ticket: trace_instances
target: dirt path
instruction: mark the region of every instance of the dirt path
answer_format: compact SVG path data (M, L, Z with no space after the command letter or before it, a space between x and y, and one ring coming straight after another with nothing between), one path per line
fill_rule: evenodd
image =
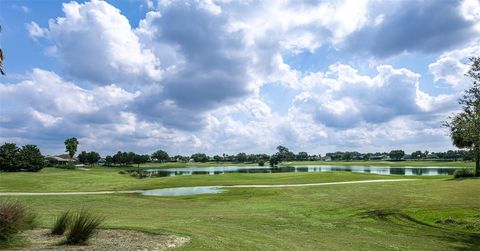
M373 183L398 182L409 181L413 181L418 179L381 179L377 180L372 180L350 181L338 182L316 183L292 184L263 185L241 185L219 186L210 186L208 187L225 188L270 188L293 187L321 186L335 185L350 184ZM123 191L107 191L85 192L0 192L0 196L39 196L46 195L44 196L59 195L91 195L114 194L124 194L141 193L147 190L125 190ZM186 188L184 187L174 187L177 188Z

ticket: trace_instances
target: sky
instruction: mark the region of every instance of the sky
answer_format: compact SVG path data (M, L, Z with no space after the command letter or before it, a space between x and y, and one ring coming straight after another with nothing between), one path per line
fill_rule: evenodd
M465 75L470 56L480 56L480 4L478 0L332 1L298 0L237 1L225 0L171 1L167 0L81 1L32 1L0 0L0 45L5 54L4 68L8 75L0 77L0 142L38 145L44 154L59 154L64 152L64 139L76 136L80 142L79 151L97 151L104 155L120 150L149 153L162 148L171 154L188 154L203 152L208 154L273 153L277 145L284 145L294 152L303 151L314 154L338 151L382 152L400 148L408 152L419 150L440 151L454 149L442 122L461 108L456 101L471 82Z

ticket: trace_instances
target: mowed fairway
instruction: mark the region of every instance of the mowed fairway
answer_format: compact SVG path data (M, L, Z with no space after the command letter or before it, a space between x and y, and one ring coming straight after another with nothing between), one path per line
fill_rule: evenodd
M107 216L106 228L134 229L155 233L174 233L191 237L191 242L179 250L399 250L477 250L480 246L480 179L453 180L449 177L436 177L404 182L352 184L312 187L266 188L233 188L222 194L175 197L148 197L134 194L110 195L43 196L18 196L40 215L41 226L49 227L57 214L65 210L84 207ZM115 170L103 169L90 171L46 169L38 173L0 173L0 191L90 191L152 188L178 186L252 184L281 184L400 178L399 176L387 176L345 173L292 173L270 174L229 174L213 176L204 175L147 179L141 180L118 174ZM455 223L447 224L435 223L451 219Z

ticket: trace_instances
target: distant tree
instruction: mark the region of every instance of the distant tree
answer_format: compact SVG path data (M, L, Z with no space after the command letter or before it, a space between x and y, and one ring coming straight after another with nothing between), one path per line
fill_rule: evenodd
M265 162L263 159L261 159L258 161L258 165L260 166L264 166Z
M158 150L152 154L151 157L153 159L157 161L158 162L164 162L169 160L170 158L167 152L163 150Z
M137 164L137 167L139 167L139 165L145 163L149 161L150 157L149 155L142 155L136 154L134 157L134 164Z
M274 167L278 165L279 160L278 155L275 154L271 156L269 160L269 163L271 167Z
M109 165L113 164L113 160L112 156L108 155L105 157L105 165L107 166L111 166Z
M176 155L173 157L175 161L180 162L188 162L189 158L188 156Z
M79 143L77 139L75 137L71 137L73 138L66 139L64 143L66 148L66 151L64 152L67 152L70 158L71 161L77 150L77 147Z
M247 154L242 152L243 153L238 153L235 158L236 162L243 163L247 161Z
M85 165L87 165L89 162L89 157L87 152L86 151L82 151L77 157L79 162Z
M462 111L454 116L449 118L449 120L443 124L450 129L450 135L455 146L461 148L466 148L472 150L473 152L475 163L475 176L480 176L480 99L480 57L472 57L470 68L467 74L473 81L473 86L466 90L463 96L459 100L459 102L462 106Z
M34 172L41 170L45 165L46 164L45 160L40 151L36 145L28 145L30 144L23 146L19 151L19 166L21 170L29 171Z
M418 159L418 160L422 158L423 157L423 153L419 150L416 151L411 153L411 157L414 159Z
M207 162L208 160L208 156L204 153L196 153L191 156L191 158L196 162Z
M219 162L222 161L222 157L218 155L215 155L213 158L215 162Z
M92 151L90 152L89 152L87 156L88 162L90 165L94 166L101 158L100 154L96 152Z
M349 161L351 161L353 157L352 153L348 152L345 152L342 157L342 160Z
M393 150L389 153L389 157L394 160L400 160L405 156L405 152L402 150Z
M299 152L296 157L297 160L302 161L308 160L308 158L309 156L307 152Z
M278 147L277 145L277 154L276 152L277 157L276 158L278 162L285 161L289 161L294 160L295 155L294 153L289 151L289 149L283 146L279 145Z
M18 165L19 159L19 149L16 145L15 143L4 143L0 148L0 171L16 171Z

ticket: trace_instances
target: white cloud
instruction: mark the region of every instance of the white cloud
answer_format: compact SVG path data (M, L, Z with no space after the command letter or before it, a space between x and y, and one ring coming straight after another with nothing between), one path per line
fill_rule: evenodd
M314 120L331 128L353 128L362 123L369 123L376 124L390 121L399 116L422 116L426 113L434 113L447 108L452 110L451 102L457 97L453 95L444 95L433 97L419 90L419 75L406 69L396 69L388 65L382 65L376 68L378 73L375 77L361 76L358 71L347 65L332 65L327 73L315 73L305 76L302 80L301 84L304 88L303 92L296 97L290 112L296 114L303 113L310 114Z
M49 21L48 34L54 44L57 55L64 63L67 71L76 78L88 80L95 84L104 85L114 83L141 84L146 82L157 81L161 79L162 71L160 67L160 63L151 51L140 44L139 39L132 29L127 18L121 14L119 10L104 1L93 0L82 4L75 2L63 3L63 11L65 16Z
M47 29L41 28L37 23L32 21L32 22L25 24L25 26L27 30L30 37L34 39L45 37L47 36Z
M480 48L479 41L477 40L463 48L461 48L446 52L440 55L435 62L429 64L429 69L430 73L434 76L434 82L443 81L447 84L451 86L456 90L462 90L469 86L472 81L465 76L469 68L469 62L468 58L476 55L480 55Z

